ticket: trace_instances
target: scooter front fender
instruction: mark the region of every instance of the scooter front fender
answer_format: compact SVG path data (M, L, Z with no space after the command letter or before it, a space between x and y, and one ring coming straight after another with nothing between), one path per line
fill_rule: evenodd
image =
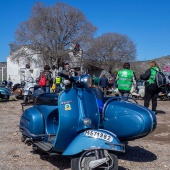
M69 145L64 151L62 154L63 155L74 155L79 153L85 150L103 149L108 150L119 152L125 152L124 145L125 144L122 144L116 136L116 135L112 133L109 131L102 129L94 130L96 129L89 129L77 135Z

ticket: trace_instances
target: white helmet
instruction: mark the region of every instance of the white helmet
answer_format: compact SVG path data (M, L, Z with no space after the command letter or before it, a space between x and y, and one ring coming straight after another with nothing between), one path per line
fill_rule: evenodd
M65 85L69 85L70 83L70 81L68 80L64 80L63 83Z

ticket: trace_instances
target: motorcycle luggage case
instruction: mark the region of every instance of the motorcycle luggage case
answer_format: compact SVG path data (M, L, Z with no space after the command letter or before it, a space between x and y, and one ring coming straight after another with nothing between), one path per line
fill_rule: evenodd
M117 100L113 100L113 101L106 103L106 104L103 111L103 123L104 129L108 130L116 134L118 138L122 141L128 141L140 138L145 136L152 132L156 127L157 122L156 121L156 117L154 113L150 110L138 104L126 101Z

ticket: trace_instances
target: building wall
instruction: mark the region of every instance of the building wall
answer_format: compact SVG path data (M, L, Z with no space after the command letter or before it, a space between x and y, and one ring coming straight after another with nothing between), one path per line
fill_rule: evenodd
M14 83L12 84L20 83L20 79L19 70L20 69L18 64L11 61L10 58L7 58L7 79L12 81Z
M7 80L7 63L5 62L0 62L0 84L3 80Z
M35 54L30 54L31 52L31 50L27 49L26 52L28 56L28 58L24 57L20 57L19 61L18 62L14 61L11 60L12 55L17 55L17 52L14 53L16 54L11 54L11 55L7 57L7 77L8 81L9 79L14 83L12 84L21 83L21 81L26 80L26 64L30 64L30 69L29 69L34 80L40 75L40 71L43 70L43 64L38 59L39 55Z

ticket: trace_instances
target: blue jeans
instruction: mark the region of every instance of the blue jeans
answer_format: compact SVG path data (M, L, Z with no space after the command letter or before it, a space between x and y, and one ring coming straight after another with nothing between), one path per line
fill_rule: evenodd
M43 89L45 93L50 93L50 86L46 86L41 88Z

